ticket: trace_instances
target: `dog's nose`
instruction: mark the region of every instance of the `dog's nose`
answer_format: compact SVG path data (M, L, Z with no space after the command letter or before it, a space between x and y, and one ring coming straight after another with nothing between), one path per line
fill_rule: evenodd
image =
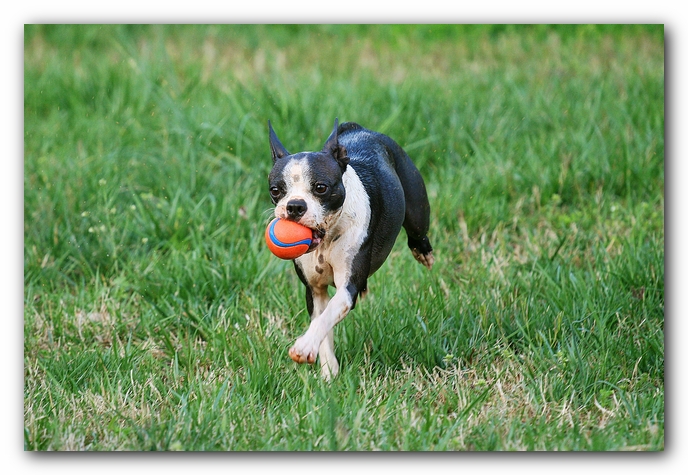
M287 213L289 217L294 220L298 220L300 218L306 213L307 209L307 204L304 200L300 199L295 199L288 202L286 206Z

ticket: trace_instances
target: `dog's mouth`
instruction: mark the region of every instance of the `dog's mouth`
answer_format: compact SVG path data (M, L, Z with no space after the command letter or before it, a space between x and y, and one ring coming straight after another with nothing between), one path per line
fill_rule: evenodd
M307 253L311 252L317 248L321 243L325 235L325 231L320 229L315 228L311 228L312 234L312 240L308 250L305 252Z

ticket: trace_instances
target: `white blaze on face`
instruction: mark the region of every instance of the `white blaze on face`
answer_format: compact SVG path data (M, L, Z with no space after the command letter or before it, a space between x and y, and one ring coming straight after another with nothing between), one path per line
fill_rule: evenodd
M306 160L291 160L285 167L283 171L283 179L285 184L286 192L285 196L277 203L275 210L275 216L283 219L287 217L286 207L289 202L296 199L300 199L305 201L307 205L307 213L298 221L302 224L308 227L315 228L322 226L323 220L323 209L319 202L313 197L311 189L311 179L310 168Z

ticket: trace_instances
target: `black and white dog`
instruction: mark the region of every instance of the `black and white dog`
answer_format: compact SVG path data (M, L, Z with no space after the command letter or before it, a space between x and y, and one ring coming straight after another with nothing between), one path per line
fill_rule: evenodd
M367 280L384 262L391 250L402 226L406 229L409 247L417 260L430 269L435 261L428 235L430 210L425 185L419 172L403 149L389 137L366 129L355 123L345 123L340 126L335 118L334 129L320 152L305 152L290 154L280 142L268 120L273 167L269 177L269 192L275 208L275 217L295 221L313 230L313 241L308 252L294 261L297 274L306 287L306 301L311 320L309 329L295 343L289 351L290 358L299 363L314 363L318 355L323 376L328 380L339 372L339 364L334 354L333 329L354 307L358 296L367 291ZM331 299L328 293L328 286L334 286L337 290Z

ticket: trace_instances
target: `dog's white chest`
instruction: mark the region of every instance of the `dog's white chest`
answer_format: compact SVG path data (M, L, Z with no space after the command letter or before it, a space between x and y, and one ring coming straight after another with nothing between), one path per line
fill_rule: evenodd
M349 276L353 259L358 252L367 235L370 223L370 207L369 198L360 179L352 167L348 167L343 176L343 180L346 191L346 197L340 213L331 216L331 221L326 220L327 226L325 238L322 244L312 252L297 259L299 265L310 283L316 286L321 286L343 284Z
M313 252L298 259L301 268L309 283L315 287L324 287L334 285L334 270L330 263L331 253L328 249L319 248Z

